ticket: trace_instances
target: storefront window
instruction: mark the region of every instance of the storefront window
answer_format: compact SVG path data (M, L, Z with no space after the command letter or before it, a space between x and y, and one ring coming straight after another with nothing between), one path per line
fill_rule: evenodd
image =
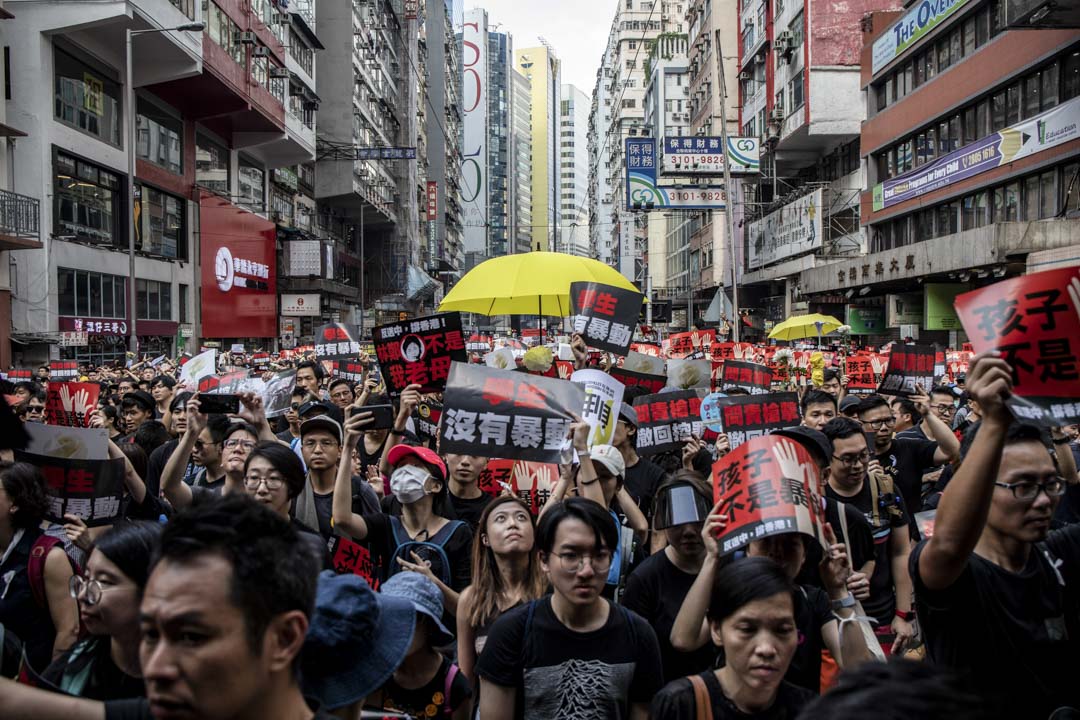
M116 146L121 146L121 93L119 84L107 78L100 72L63 50L56 49L54 54L55 76L55 119Z
M58 308L60 316L106 318L126 318L126 281L125 277L60 267L58 271Z
M229 152L225 147L200 134L196 138L196 183L214 192L224 195L229 195Z
M136 247L143 252L164 257L186 259L187 255L183 229L183 200L145 185L140 185L141 199L136 225Z
M239 169L239 205L259 214L265 214L265 171L241 158Z
M61 153L57 153L54 175L55 195L55 211L60 235L79 241L118 246L123 244L123 233L117 219L122 218L121 205L121 181L119 175Z
M139 98L137 105L138 110L137 123L137 156L141 159L145 160L177 174L182 174L182 144L183 124L180 119L160 109L143 98Z

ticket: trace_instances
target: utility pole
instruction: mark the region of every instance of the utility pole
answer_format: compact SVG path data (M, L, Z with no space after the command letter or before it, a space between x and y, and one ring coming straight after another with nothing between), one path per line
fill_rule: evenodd
M728 96L723 61L720 29L715 31L715 42L716 64L719 84L721 123L721 138L724 156L723 172L725 192L725 214L730 256L731 280L731 294L733 315L732 322L732 340L739 343L741 320L739 313L737 282L736 254L735 245L736 241L734 220L732 209L735 201L728 157L728 146L729 140L726 113Z

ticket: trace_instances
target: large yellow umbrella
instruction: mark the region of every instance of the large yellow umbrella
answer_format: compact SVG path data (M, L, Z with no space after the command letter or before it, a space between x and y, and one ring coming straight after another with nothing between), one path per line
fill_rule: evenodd
M596 260L562 253L534 251L495 258L485 261L467 273L447 294L438 308L438 312L453 311L471 312L486 315L537 315L565 317L570 315L570 283L581 281L602 283L637 292L637 288L618 272L609 266Z
M844 324L832 316L814 313L806 315L792 317L775 326L768 336L772 339L791 341L811 337L819 337L834 331Z

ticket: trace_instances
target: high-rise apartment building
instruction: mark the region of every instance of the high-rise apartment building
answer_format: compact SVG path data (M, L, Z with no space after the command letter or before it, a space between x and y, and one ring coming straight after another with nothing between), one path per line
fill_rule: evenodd
M590 98L574 85L564 84L561 89L559 134L560 150L559 205L560 223L556 249L560 252L582 256L589 256L588 180L589 176L588 135L588 121L590 109Z
M514 68L511 74L511 137L512 159L511 179L512 187L512 252L518 253L531 251L532 245L532 133L531 87L528 79Z
M559 141L559 116L561 88L561 65L552 48L545 46L516 50L514 54L516 69L530 81L532 132L532 246L534 250L552 250L558 234L559 219L557 185L560 172Z
M610 31L594 85L588 123L589 189L588 210L590 234L590 250L592 256L613 267L618 267L618 260L615 256L613 239L610 231L613 199L609 179L611 149L607 141L606 131L610 123L612 101L612 61L617 35Z

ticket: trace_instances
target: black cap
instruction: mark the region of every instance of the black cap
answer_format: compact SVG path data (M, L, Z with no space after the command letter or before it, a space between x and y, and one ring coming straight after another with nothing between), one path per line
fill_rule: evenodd
M141 406L147 410L152 410L156 407L156 402L150 394L142 390L136 390L125 395L124 400L133 402Z
M799 425L774 431L772 434L787 437L798 442L813 455L820 465L824 466L830 464L833 451L833 445L826 435L819 431L805 426Z
M320 400L310 400L301 404L297 411L297 415L302 418L306 415L313 413L320 415L324 415L332 412L330 405Z

